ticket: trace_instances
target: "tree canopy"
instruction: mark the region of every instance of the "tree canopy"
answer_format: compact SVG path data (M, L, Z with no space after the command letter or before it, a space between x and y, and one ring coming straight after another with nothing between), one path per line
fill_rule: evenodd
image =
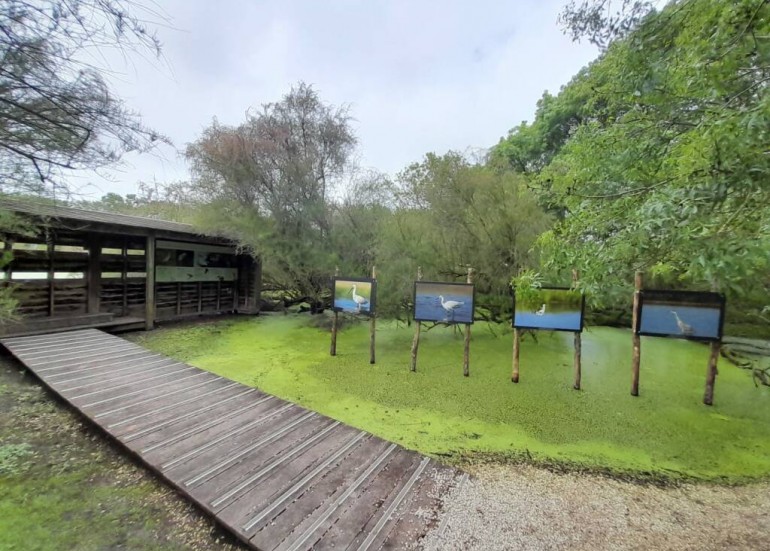
M284 289L295 289L302 295L313 297L317 295L334 263L328 240L331 222L329 195L331 188L343 177L356 142L346 107L335 107L325 104L311 86L301 82L280 101L263 105L262 109L247 114L246 121L237 126L226 126L214 121L198 140L188 146L187 157L192 166L191 195L205 201L211 201L213 208L207 211L206 226L212 229L225 229L239 237L243 244L262 256L268 284Z
M538 189L541 202L561 214L560 222L539 240L548 265L555 270L577 268L588 285L611 287L631 281L634 270L646 270L656 276L740 293L766 281L770 266L770 163L767 122L770 111L770 5L763 1L682 0L670 2L665 8L639 19L631 31L617 35L599 59L583 70L556 96L543 96L533 122L516 127L496 148L493 157L517 171L532 175L532 186Z

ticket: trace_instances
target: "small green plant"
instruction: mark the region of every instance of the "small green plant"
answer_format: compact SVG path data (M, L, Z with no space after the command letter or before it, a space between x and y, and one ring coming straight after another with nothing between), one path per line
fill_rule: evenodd
M0 475L16 475L24 471L28 465L25 463L24 459L34 454L33 453L30 445L26 443L20 444L8 444L0 445Z
M517 301L530 302L537 300L543 281L541 274L531 270L522 270L519 275L511 278L510 284L512 288L516 293Z

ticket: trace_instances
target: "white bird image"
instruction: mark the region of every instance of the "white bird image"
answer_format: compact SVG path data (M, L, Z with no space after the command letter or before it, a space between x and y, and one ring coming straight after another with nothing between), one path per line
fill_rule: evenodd
M535 315L542 316L540 315L544 315L546 308L546 304L542 304L542 305L539 310L535 311Z
M692 335L694 331L693 327L681 320L677 312L675 311L671 311L675 318L678 327L680 332L684 335Z
M451 313L452 319L454 319L454 313L456 309L464 305L464 302L451 300L449 301L445 301L443 295L439 295L440 302L448 317Z
M357 312L361 312L361 308L369 302L366 298L362 296L357 294L357 287L354 283L351 290L352 297L357 306Z

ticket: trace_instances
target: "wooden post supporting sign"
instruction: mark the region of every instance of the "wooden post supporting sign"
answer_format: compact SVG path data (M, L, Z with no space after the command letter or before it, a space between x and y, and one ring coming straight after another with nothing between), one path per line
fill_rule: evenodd
M577 330L574 334L574 380L573 388L580 391L581 387L582 370L581 361L581 351L582 347L581 332ZM573 280L573 288L577 289L578 279L578 274L577 270L573 270L572 274Z
M713 405L714 388L717 374L718 374L717 363L720 353L721 344L719 341L715 341L710 344L710 357L707 372L707 377L703 402L706 405Z
M376 324L376 311L371 313L370 320L370 364L375 364L375 346ZM373 282L372 288L374 288L374 283L376 280L376 269L374 265L372 268L372 275L371 275ZM370 297L370 300L373 300L373 297Z
M639 303L643 280L642 272L636 272L634 286L635 286L633 302L632 323L632 381L631 396L639 396L639 380L640 358L640 337L638 333L639 327Z
M721 345L721 341L714 341L710 343L710 356L707 369L707 376L704 394L703 403L710 406L713 404L714 387L718 373L717 364L720 353ZM716 286L712 284L712 291L716 291Z
M514 384L519 382L519 365L520 343L520 332L518 328L514 328L513 333L513 362L511 380Z
M421 323L418 321L416 321L416 327L412 345L411 350L411 365L410 369L412 372L416 372L417 358L420 337L421 327ZM417 275L417 281L422 281L422 272L421 267L418 266Z
M338 326L338 312L334 309L333 316L331 336L330 355L332 356L336 356L336 349ZM339 276L339 268L335 266L335 277ZM334 295L334 288L332 291L332 305L333 307Z
M463 371L463 375L468 378L469 375L469 353L471 333L471 324L467 323L465 328L464 349ZM467 283L472 285L473 281L473 269L469 266L467 270Z

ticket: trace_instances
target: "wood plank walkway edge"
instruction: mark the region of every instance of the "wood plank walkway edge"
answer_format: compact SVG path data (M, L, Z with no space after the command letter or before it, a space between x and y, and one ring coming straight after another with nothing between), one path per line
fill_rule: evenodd
M40 379L42 384L249 547L261 550L343 549L348 550L398 549L415 546L430 530L439 528L441 499L467 475L365 432L244 385L147 350L138 345L92 328L64 333L2 338L0 343Z

